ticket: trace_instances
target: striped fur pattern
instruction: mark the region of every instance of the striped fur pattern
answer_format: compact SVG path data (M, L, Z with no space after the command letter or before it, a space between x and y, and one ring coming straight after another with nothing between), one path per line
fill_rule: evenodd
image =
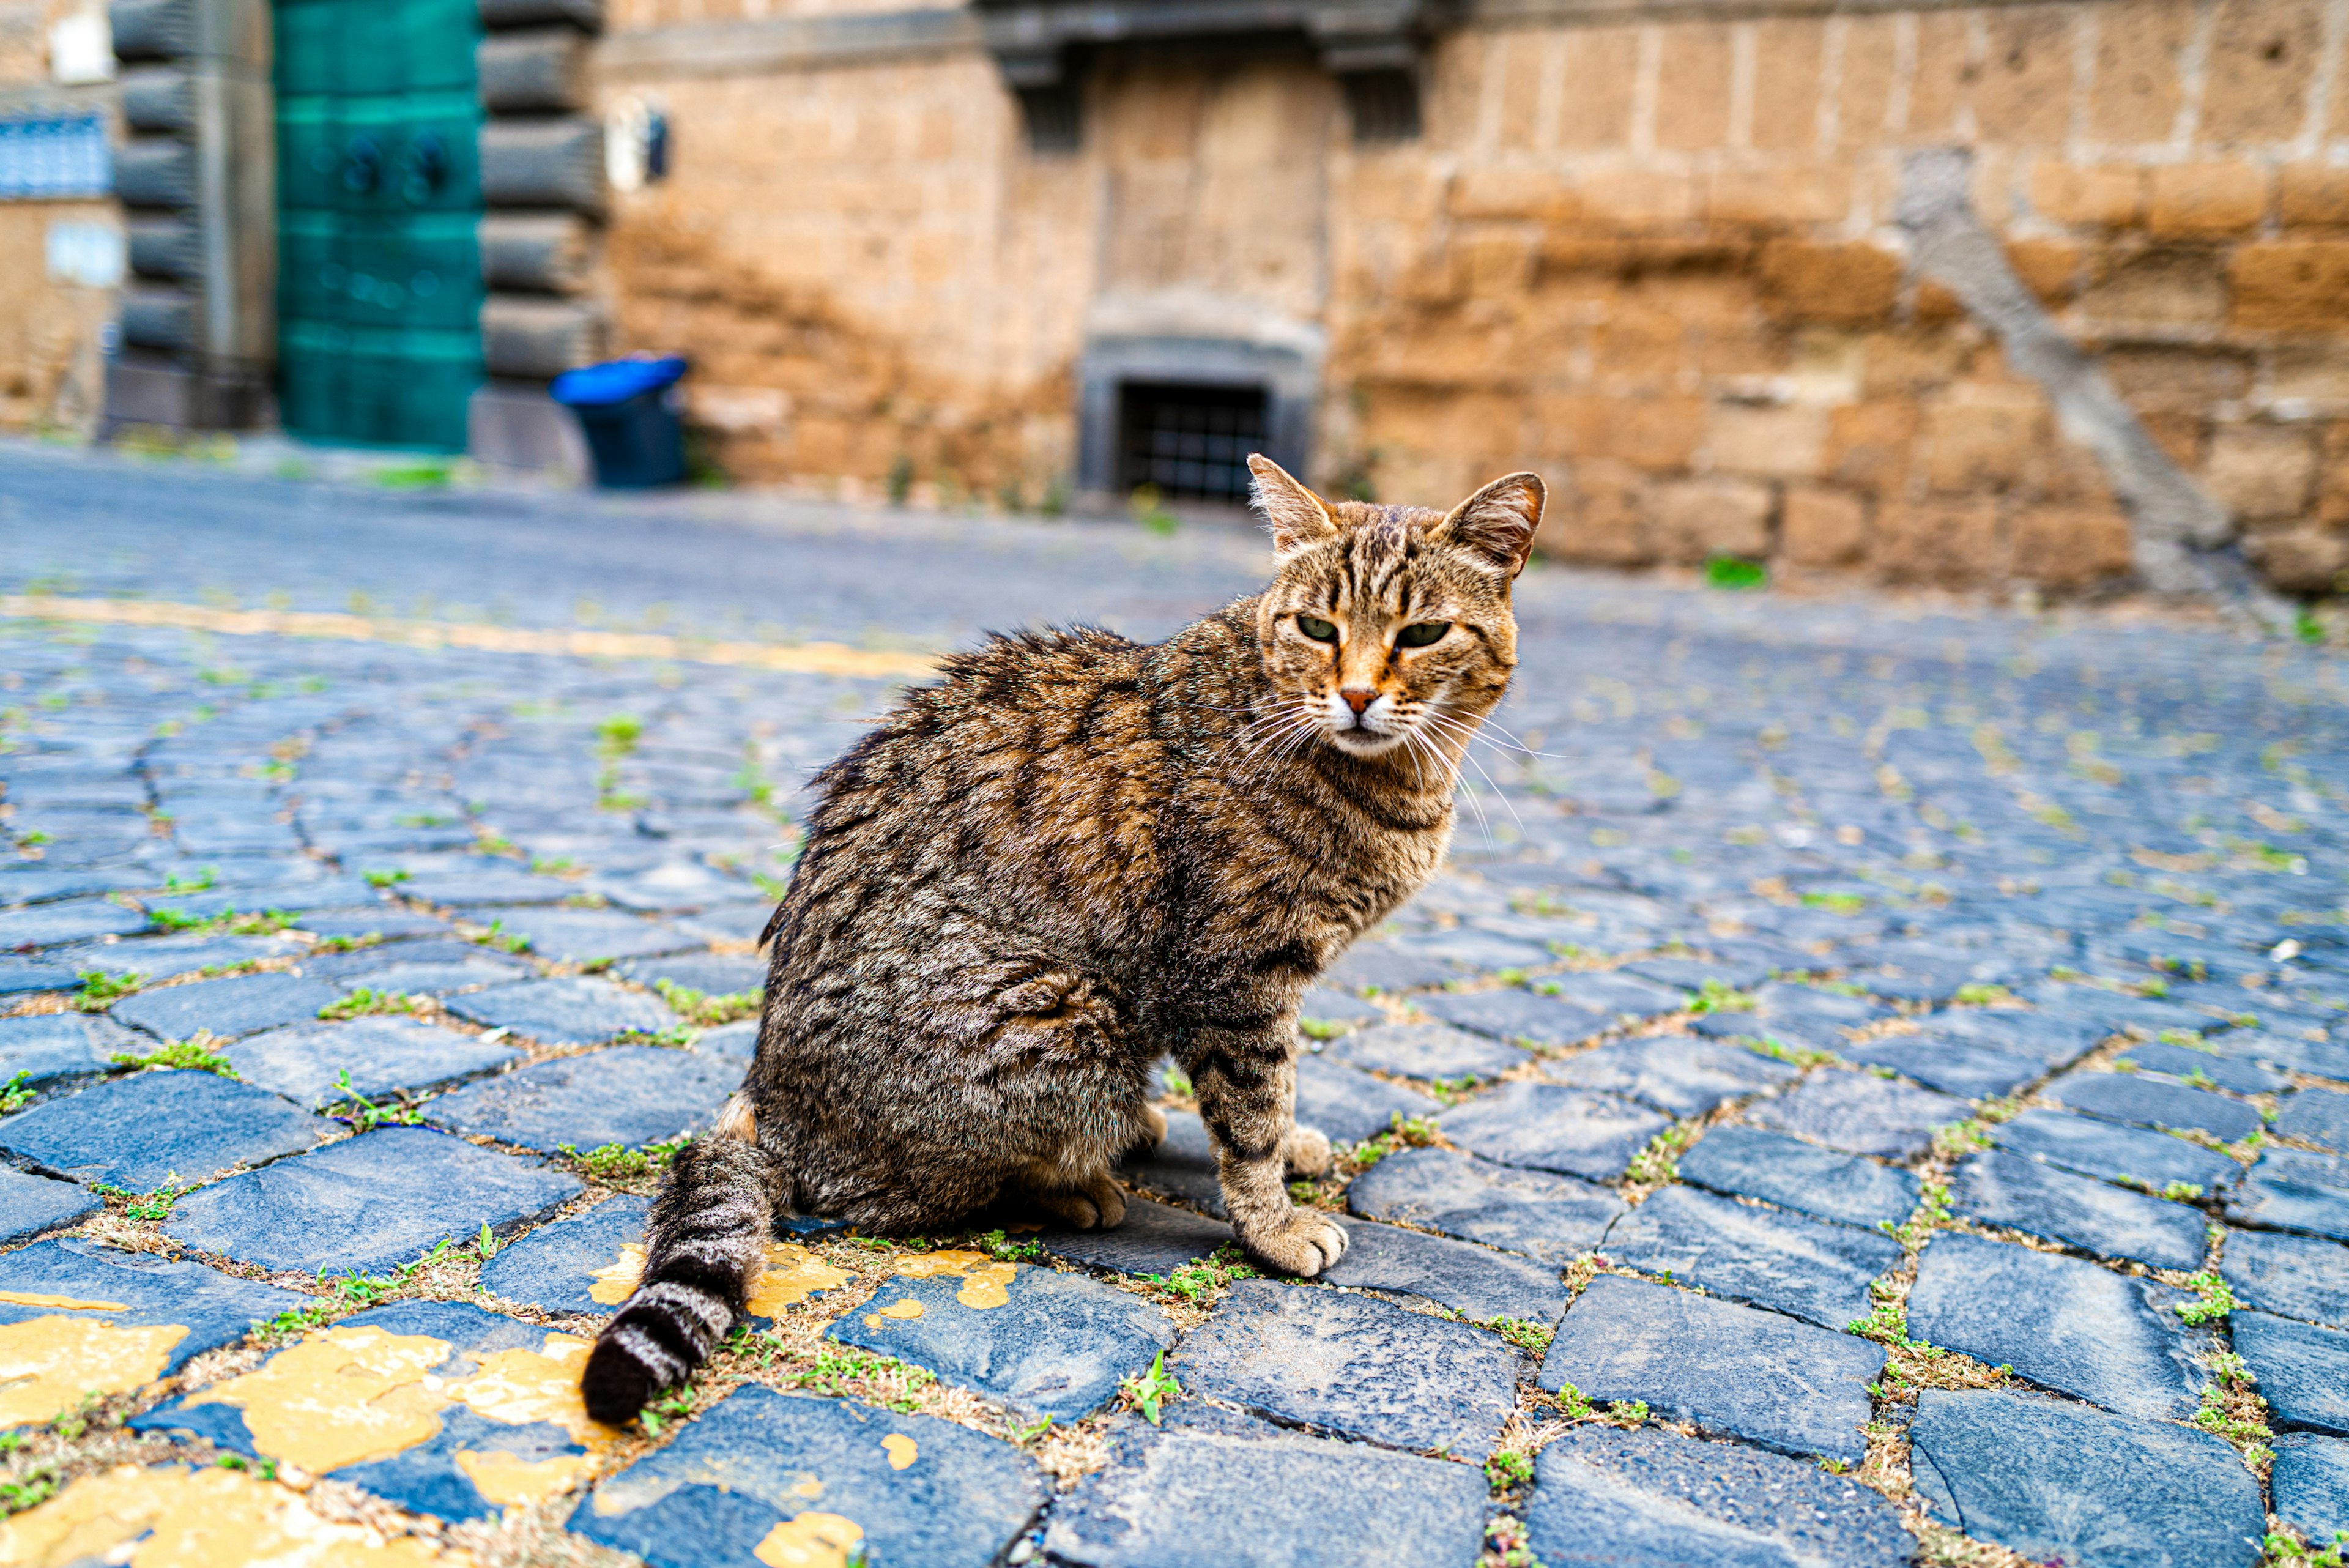
M1499 479L1452 511L1329 503L1262 458L1251 459L1278 567L1272 584L1152 647L1087 627L999 637L948 661L943 680L915 690L823 773L793 883L767 929L773 949L759 1048L740 1097L749 1108L678 1160L649 1222L646 1282L606 1331L589 1366L590 1407L609 1420L687 1373L740 1308L775 1210L828 1215L882 1234L943 1228L1002 1198L1030 1204L1075 1227L1115 1226L1125 1211L1112 1162L1164 1133L1149 1088L1153 1063L1170 1051L1193 1083L1237 1238L1264 1264L1311 1276L1340 1257L1346 1235L1325 1213L1291 1203L1286 1176L1327 1168L1328 1139L1293 1122L1296 1010L1312 978L1427 881L1448 846L1460 761L1475 729L1504 694L1516 659L1511 591L1540 516L1544 488L1530 473Z

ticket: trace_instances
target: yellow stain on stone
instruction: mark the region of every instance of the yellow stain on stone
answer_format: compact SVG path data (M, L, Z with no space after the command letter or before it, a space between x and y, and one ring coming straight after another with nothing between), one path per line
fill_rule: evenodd
M964 1250L947 1250L898 1259L893 1271L901 1277L924 1278L959 1275L966 1281L956 1295L960 1304L978 1310L1008 1305L1009 1285L1016 1274L1017 1264L995 1262L983 1253Z
M160 1376L173 1347L190 1332L185 1326L166 1324L128 1328L85 1318L46 1316L0 1326L0 1427L46 1420L78 1405L88 1393L109 1394L132 1392Z
M820 1498L823 1490L823 1482L812 1474L805 1474L790 1488L793 1495L811 1501Z
M85 1300L66 1296L29 1292L0 1291L0 1303L76 1311L122 1312L130 1310L129 1304L113 1302Z
M893 1469L902 1470L910 1467L918 1456L918 1446L915 1439L905 1435L893 1433L884 1437L882 1442Z
M887 1318L905 1320L917 1319L925 1314L923 1303L911 1298L905 1298L892 1303L888 1306L881 1309L878 1315Z
M225 1404L239 1407L259 1453L321 1474L351 1464L389 1458L434 1437L441 1429L438 1412L449 1402L443 1391L424 1386L427 1375L448 1357L451 1345L435 1336L394 1334L374 1326L326 1328L278 1353L260 1368L191 1397L189 1406Z
M53 1499L0 1523L0 1564L7 1568L65 1568L71 1563L102 1562L129 1568L469 1568L473 1560L460 1552L441 1552L415 1537L387 1538L363 1525L323 1520L298 1493L238 1470L124 1467L80 1477Z
M587 1455L564 1455L532 1461L502 1450L476 1451L459 1448L452 1458L483 1499L501 1505L534 1505L571 1490L584 1479L592 1459Z
M819 1292L847 1283L852 1275L820 1261L798 1243L774 1242L769 1245L765 1270L746 1304L750 1314L768 1318ZM590 1298L602 1304L616 1304L625 1301L636 1286L645 1264L645 1248L639 1243L624 1243L616 1261L591 1274Z
M864 1538L861 1527L843 1515L810 1511L774 1527L754 1548L754 1556L771 1568L846 1568L850 1552Z
M586 1413L579 1378L594 1341L571 1334L550 1333L538 1352L516 1347L482 1356L480 1373L446 1387L447 1397L492 1419L512 1424L548 1422L562 1426L573 1440L597 1453L622 1439L618 1430L594 1421Z

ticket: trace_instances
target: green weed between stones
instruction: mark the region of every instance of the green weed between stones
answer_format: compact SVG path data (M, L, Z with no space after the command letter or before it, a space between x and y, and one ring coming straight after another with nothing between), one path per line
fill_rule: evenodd
M212 917L198 917L168 909L148 910L150 922L162 929L176 933L211 935L271 935L298 924L298 917L282 909L243 913L230 909Z
M2282 1568L2288 1563L2292 1568L2344 1568L2344 1552L2349 1545L2349 1531L2335 1532L2333 1542L2321 1547L2312 1547L2292 1533L2277 1532L2267 1534L2262 1542L2263 1568Z
M655 981L655 989L664 1001L690 1023L703 1027L713 1027L759 1015L764 988L753 987L741 992L713 996L664 978Z
M914 1412L921 1403L917 1394L938 1381L930 1371L854 1346L819 1345L810 1366L787 1375L790 1386L811 1388L828 1397L859 1397L901 1414ZM895 1381L898 1390L893 1397L871 1386L877 1378Z
M372 1014L412 1013L418 1010L416 1001L407 993L360 988L341 998L320 1008L316 1016L324 1021L342 1021Z
M1164 1353L1163 1349L1156 1354L1147 1374L1127 1374L1121 1381L1119 1393L1130 1408L1135 1410L1154 1426L1161 1425L1162 1405L1181 1398L1183 1391L1177 1380L1164 1370Z
M1677 1156L1692 1142L1698 1130L1693 1124L1676 1124L1657 1134L1629 1164L1624 1179L1627 1185L1650 1186L1667 1184L1677 1179Z
M0 1091L0 1116L11 1115L35 1098L33 1091L25 1086L32 1075L28 1070L16 1073Z
M1616 1401L1603 1409L1592 1403L1571 1382L1562 1382L1552 1399L1567 1421L1597 1420L1628 1429L1638 1427L1649 1418L1650 1409L1645 1401Z
M1368 1170L1386 1156L1402 1148L1427 1147L1434 1143L1437 1134L1433 1120L1424 1117L1405 1118L1401 1112L1391 1113L1390 1129L1357 1143L1348 1155L1358 1172Z
M573 1162L587 1176L606 1185L617 1180L648 1177L665 1169L678 1151L690 1140L684 1136L674 1139L636 1147L610 1143L584 1152L570 1145L558 1146L558 1153Z
M1701 992L1691 1004L1689 1012L1701 1015L1724 1012L1752 1012L1758 1003L1752 993L1732 988L1716 978L1708 977L1703 981Z
M353 1084L347 1068L339 1068L335 1078L335 1085L352 1108L347 1110L329 1109L323 1114L350 1122L357 1131L367 1131L383 1125L414 1125L421 1121L420 1112L413 1107L396 1104L381 1107L358 1093Z
M1889 1221L1878 1221L1878 1228L1902 1243L1904 1250L1912 1254L1918 1251L1933 1231L1951 1224L1956 1216L1949 1202L1950 1189L1946 1181L1927 1177L1920 1179L1919 1205L1909 1219L1897 1226Z
M410 873L404 869L371 869L363 873L363 878L372 887L379 890L389 890L410 879Z
M1030 1262L1040 1259L1044 1255L1041 1244L1032 1241L1013 1241L1001 1228L976 1234L970 1238L970 1245L999 1261Z
M138 991L142 983L137 972L126 971L110 975L101 970L78 971L83 986L72 1000L77 1010L87 1012L101 1012L111 1006L113 1002Z
M171 1219L176 1199L195 1189L197 1183L178 1184L174 1173L168 1173L164 1186L149 1194L141 1195L114 1185L101 1182L93 1183L92 1190L111 1205L119 1205L126 1218L139 1220L160 1221Z
M1164 1072L1163 1078L1167 1095L1187 1099L1193 1096L1194 1086L1187 1075L1179 1068L1170 1064Z
M1511 1344L1536 1355L1546 1354L1554 1336L1554 1330L1540 1324L1515 1317L1502 1316L1484 1321L1481 1325L1497 1334Z
M1790 1047L1774 1038L1764 1036L1740 1036L1737 1042L1756 1054L1797 1066L1812 1066L1831 1063L1837 1059L1830 1053L1808 1048Z
M2196 1325L2226 1321L2239 1305L2223 1278L2214 1271L2204 1270L2188 1277L2186 1286L2195 1291L2199 1300L2178 1307L2178 1317L2186 1324Z
M109 1058L116 1064L136 1070L163 1068L205 1071L233 1080L239 1076L229 1060L211 1048L221 1042L209 1030L200 1030L187 1041L166 1042L152 1052L144 1054L115 1053Z
M1237 1243L1226 1242L1207 1259L1180 1267L1165 1274L1144 1275L1140 1277L1189 1303L1197 1304L1217 1293L1235 1280L1259 1277L1258 1272L1244 1261Z

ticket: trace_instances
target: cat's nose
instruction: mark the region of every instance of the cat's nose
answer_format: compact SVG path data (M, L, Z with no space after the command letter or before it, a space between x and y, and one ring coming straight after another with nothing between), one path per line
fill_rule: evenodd
M1342 688L1339 694L1358 719L1378 694L1371 689L1354 688Z

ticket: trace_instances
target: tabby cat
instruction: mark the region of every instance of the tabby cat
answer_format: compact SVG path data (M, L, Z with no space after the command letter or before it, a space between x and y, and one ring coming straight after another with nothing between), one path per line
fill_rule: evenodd
M1169 1051L1193 1083L1237 1237L1258 1261L1309 1277L1340 1259L1347 1235L1325 1212L1291 1205L1285 1177L1328 1169L1328 1138L1293 1121L1297 1008L1313 977L1425 883L1446 851L1459 760L1476 726L1502 698L1516 659L1511 585L1526 560L1546 494L1530 472L1496 479L1449 512L1325 501L1261 455L1249 460L1278 558L1273 583L1152 647L1089 627L1003 637L946 661L944 680L915 690L814 781L820 796L791 888L766 928L773 949L757 1058L713 1130L679 1153L648 1219L643 1282L601 1336L583 1374L588 1409L616 1423L688 1374L735 1321L761 1273L777 1214L825 1214L882 1234L946 1228L1001 1196L1027 1200L1075 1228L1117 1226L1125 1212L1112 1162L1164 1135L1152 1099L1152 1064Z

